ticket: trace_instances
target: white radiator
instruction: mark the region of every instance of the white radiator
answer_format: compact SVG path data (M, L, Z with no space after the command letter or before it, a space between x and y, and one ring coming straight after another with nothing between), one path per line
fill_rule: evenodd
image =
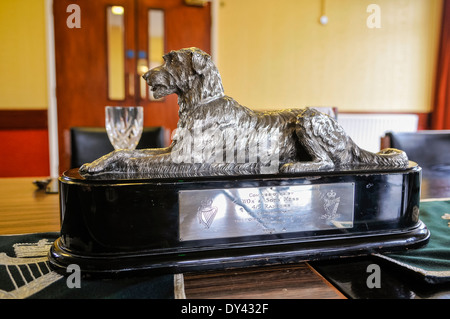
M418 116L414 114L358 114L340 113L338 116L338 121L345 131L353 140L358 146L368 151L377 152L380 150L380 139L387 131L406 132L413 132L417 131L418 123Z

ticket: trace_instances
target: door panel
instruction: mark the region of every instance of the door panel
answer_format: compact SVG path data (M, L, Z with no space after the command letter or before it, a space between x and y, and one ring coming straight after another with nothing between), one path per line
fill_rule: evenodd
M196 46L210 53L210 31L211 21L209 4L203 7L188 6L181 0L77 0L76 4L80 7L81 28L69 28L66 22L71 13L66 10L73 0L59 0L54 2L55 61L56 71L56 90L58 114L58 126L60 173L70 168L70 126L104 126L104 108L108 105L144 105L144 126L163 126L170 130L175 129L178 119L177 97L173 94L160 101L151 100L145 91L141 96L141 90L148 90L148 86L141 86L141 79L138 64L140 58L149 65L148 56L141 53L149 50L149 19L148 10L162 9L164 16L164 52L185 47ZM108 45L107 8L113 5L122 6L124 10L123 20L124 26L124 54L125 60L120 66L123 70L124 79L118 83L125 86L125 96L120 100L112 100L108 91L109 83Z

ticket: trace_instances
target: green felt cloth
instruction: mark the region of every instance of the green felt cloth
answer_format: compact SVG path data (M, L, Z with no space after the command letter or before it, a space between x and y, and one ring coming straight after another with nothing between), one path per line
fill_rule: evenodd
M438 201L422 201L420 205L420 218L425 224L430 231L431 235L428 244L422 248L409 250L401 253L377 255L377 256L413 272L417 275L422 277L426 282L433 283L437 283L450 282L450 228L449 226L450 220L442 218L445 214L450 214L450 201L446 200Z
M27 298L54 299L132 299L175 299L175 286L174 275L145 276L123 277L111 279L95 279L81 277L79 288L75 287L70 288L67 283L69 277L56 273L49 267L47 255L50 245L60 235L57 233L37 233L22 235L0 236L0 299L23 299Z

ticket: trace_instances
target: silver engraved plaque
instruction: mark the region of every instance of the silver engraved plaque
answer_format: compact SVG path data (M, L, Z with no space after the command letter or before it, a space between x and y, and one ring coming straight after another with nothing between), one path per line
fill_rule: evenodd
M340 183L336 184L325 184L245 188L179 191L179 240L183 241L274 234L321 230L353 227L354 205L354 183Z

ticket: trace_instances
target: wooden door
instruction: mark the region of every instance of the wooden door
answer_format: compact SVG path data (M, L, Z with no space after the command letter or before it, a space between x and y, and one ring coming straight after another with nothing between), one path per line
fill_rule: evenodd
M188 6L181 0L76 0L59 0L54 2L55 53L57 110L58 116L59 162L60 173L70 168L70 128L76 126L104 126L104 108L108 105L121 105L125 106L138 105L144 106L144 126L163 126L171 131L176 128L178 117L177 97L173 95L158 101L153 100L149 94L147 86L142 83L141 76L143 68L150 66L150 58L151 42L149 38L152 15L155 11L163 16L163 31L164 36L162 52L195 46L210 53L210 30L211 24L210 5L200 6ZM123 92L112 96L111 91L112 64L116 69L118 65L111 62L111 44L110 31L107 27L107 23L111 25L109 11L113 5L123 7L122 21L123 33L121 55L124 61L120 62L119 82ZM72 4L79 5L79 26L70 23L77 18Z

